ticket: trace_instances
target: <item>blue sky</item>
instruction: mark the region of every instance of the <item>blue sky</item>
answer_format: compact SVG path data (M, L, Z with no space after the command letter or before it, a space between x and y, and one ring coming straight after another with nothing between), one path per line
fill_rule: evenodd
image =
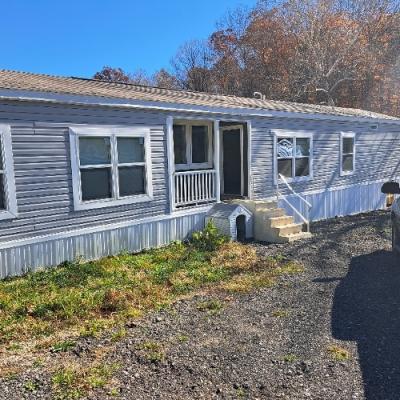
M190 39L205 38L215 29L215 24L228 10L240 5L254 6L256 0L147 0L140 1L130 0L13 0L3 2L1 15L0 68L61 75L90 77L104 65L119 67L131 72L140 68L150 73L164 66L169 66L169 62L180 44Z

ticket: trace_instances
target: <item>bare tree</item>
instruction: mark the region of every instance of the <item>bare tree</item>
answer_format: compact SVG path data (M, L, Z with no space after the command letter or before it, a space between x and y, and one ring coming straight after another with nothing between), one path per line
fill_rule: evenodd
M179 85L177 80L176 77L165 69L161 69L155 73L152 78L152 80L155 86L163 88L172 89L179 89Z
M213 83L212 74L211 70L213 65L213 57L208 41L194 40L185 43L179 48L177 53L171 62L178 85L184 89L198 91L211 92L215 90Z
M127 83L146 86L151 86L153 82L151 78L147 75L145 71L141 70L140 69L132 73L126 72L120 68L114 68L109 66L105 66L101 71L95 73L93 77L94 79L112 82L116 82Z

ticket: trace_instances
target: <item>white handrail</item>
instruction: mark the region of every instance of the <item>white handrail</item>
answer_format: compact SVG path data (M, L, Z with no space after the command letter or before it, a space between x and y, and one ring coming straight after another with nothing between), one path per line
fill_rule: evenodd
M282 174L278 174L280 179L284 182L289 189L295 196L299 198L304 202L305 202L307 206L311 208L312 206L313 205L306 200L306 199L296 192L294 190L283 175Z
M302 219L304 223L308 224L310 222L292 205L285 197L285 196L278 191L278 195L281 196L282 200L286 202L294 212Z
M214 173L216 172L215 169L207 169L203 170L193 170L181 171L177 171L176 170L175 175L188 175L199 174L210 173Z
M299 216L306 225L307 232L311 231L310 230L310 211L313 205L302 196L296 192L294 190L283 175L282 174L278 174L279 179L282 180L282 182L286 184L291 193L301 200L301 201L305 203L307 211L307 216L305 216L298 210L286 199L285 195L280 192L279 189L279 180L277 182L277 199L279 203L280 198L288 204L293 211Z

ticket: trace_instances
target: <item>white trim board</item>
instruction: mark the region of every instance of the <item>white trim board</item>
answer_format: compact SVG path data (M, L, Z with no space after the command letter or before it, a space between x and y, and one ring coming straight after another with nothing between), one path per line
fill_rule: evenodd
M313 166L314 156L313 152L314 142L314 131L298 130L298 131L278 129L274 129L269 131L273 137L273 181L275 186L278 186L282 181L278 176L278 161L279 159L277 154L278 144L278 138L290 138L294 139L293 146L293 151L296 152L296 139L300 138L304 138L309 139L310 143L309 152L309 175L305 176L295 176L295 168L296 160L300 157L297 157L294 153L291 158L292 160L292 176L286 178L288 183L298 183L312 181L314 176Z
M339 139L340 141L339 145L340 149L339 154L340 160L339 158L340 170L340 176L344 177L345 176L354 175L356 171L356 155L357 137L356 133L351 131L346 131L348 132L340 132ZM343 155L344 157L343 148L343 139L346 139L344 138L349 138L353 139L353 149L352 153L348 153L353 156L353 163L352 167L353 167L351 171L344 171L343 168Z
M44 242L89 234L123 228L131 226L166 220L173 219L185 216L199 214L205 214L211 209L214 204L206 206L177 211L171 214L167 214L144 218L132 221L132 220L111 224L97 226L93 227L76 229L58 233L40 235L30 238L7 241L0 244L0 250L10 248Z
M226 132L239 130L240 140L240 149L241 179L241 187L240 191L241 191L240 195L243 196L244 190L244 156L243 152L244 148L244 128L242 124L238 125L234 125L224 126L220 127L220 177L221 193L224 195L237 195L237 193L231 194L233 193L225 193L224 184L224 167L223 169L224 161L224 145L223 147L224 140L223 140L225 131Z
M322 120L358 122L376 124L385 123L400 125L400 120L382 119L381 118L348 116L325 114L316 114L296 112L269 110L257 108L240 108L199 106L188 104L135 100L112 98L107 98L96 96L83 96L55 93L35 91L0 89L0 99L4 100L27 101L32 101L48 103L78 105L115 107L139 109L147 109L163 111L186 112L225 115L233 115L251 117L273 117L315 120Z
M139 202L147 202L153 200L152 169L151 154L150 131L149 127L114 127L106 126L100 127L88 125L84 127L70 127L70 147L73 190L74 210L84 210L131 204ZM112 181L112 198L87 201L82 201L81 174L82 166L80 166L79 155L79 137L109 137L111 146L111 155L110 165L105 165L111 169ZM118 177L118 167L127 165L129 166L140 165L145 166L145 194L140 194L121 197L120 195ZM144 161L125 164L118 161L117 146L117 137L122 137L143 138L144 157ZM99 164L97 167L103 167Z
M211 169L213 165L213 157L212 151L213 139L213 126L212 121L201 120L195 119L196 120L187 119L183 120L174 118L173 122L173 126L184 126L185 130L186 164L175 164L175 169L177 171L185 171L205 169ZM202 163L193 163L193 126L207 126L207 161ZM173 159L174 163L175 163L175 150Z
M14 219L18 216L18 212L16 194L13 153L12 148L11 130L9 125L0 125L0 158L2 162L3 168L2 172L3 182L5 209L0 209L0 220Z

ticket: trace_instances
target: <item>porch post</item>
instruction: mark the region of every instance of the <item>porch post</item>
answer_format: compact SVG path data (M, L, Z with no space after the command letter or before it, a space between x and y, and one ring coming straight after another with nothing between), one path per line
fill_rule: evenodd
M247 122L247 154L248 164L247 168L248 182L248 198L251 199L253 198L253 194L252 192L253 190L252 173L252 128L251 122L249 119Z
M167 156L168 170L169 192L169 209L171 214L175 209L175 181L174 177L175 169L174 153L173 130L173 116L168 116L166 121L167 135Z
M216 196L217 202L220 202L220 191L221 193L220 184L220 173L221 169L220 162L220 121L215 119L214 124L214 166L215 172Z

